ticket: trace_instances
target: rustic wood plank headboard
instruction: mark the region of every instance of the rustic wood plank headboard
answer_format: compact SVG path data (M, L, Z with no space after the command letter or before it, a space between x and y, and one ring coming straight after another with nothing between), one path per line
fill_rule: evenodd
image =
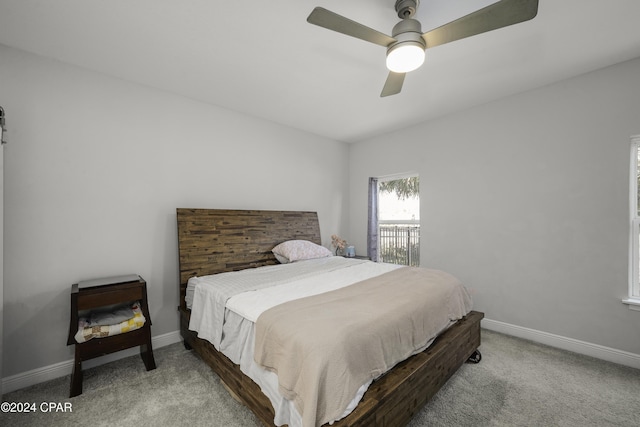
M177 208L177 215L180 283L180 307L186 309L184 300L187 282L190 277L201 276L262 266L277 263L271 251L274 246L286 240L301 239L321 244L320 230L317 213L304 211L233 210Z

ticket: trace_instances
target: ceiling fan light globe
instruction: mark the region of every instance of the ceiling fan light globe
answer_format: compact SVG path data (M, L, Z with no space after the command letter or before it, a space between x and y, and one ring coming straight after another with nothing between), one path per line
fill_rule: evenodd
M424 47L417 43L402 43L392 48L387 52L386 65L390 71L398 73L406 73L414 70L420 67L424 63L425 55L425 51Z

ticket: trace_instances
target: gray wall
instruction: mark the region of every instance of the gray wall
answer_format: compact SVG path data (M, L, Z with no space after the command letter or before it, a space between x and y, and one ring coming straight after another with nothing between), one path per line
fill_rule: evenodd
M414 171L419 173L421 185L421 266L447 270L460 278L472 290L476 308L493 320L634 353L640 354L640 312L630 310L621 301L628 291L628 192L630 135L640 134L640 59L637 59L393 133L355 144L350 149L350 240L363 249L366 241L367 177Z
M82 279L136 273L147 279L154 336L178 330L178 272L175 209L181 207L298 210L318 210L324 245L330 246L330 234L347 232L347 145L149 88L129 83L0 46L0 100L7 113L8 143L5 149L4 354L3 373L5 377L72 359L73 346L67 347L70 285Z

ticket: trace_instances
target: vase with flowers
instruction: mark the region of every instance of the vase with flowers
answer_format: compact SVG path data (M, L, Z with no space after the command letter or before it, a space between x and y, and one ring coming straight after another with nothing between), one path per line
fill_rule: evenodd
M335 249L335 255L344 255L344 252L347 245L347 241L346 240L341 238L341 237L334 234L334 235L331 236L332 241L332 245Z

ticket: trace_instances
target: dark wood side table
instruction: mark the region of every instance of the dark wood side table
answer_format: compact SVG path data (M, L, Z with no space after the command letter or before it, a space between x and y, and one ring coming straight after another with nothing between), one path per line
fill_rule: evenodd
M151 340L151 320L148 307L146 287L146 281L137 275L130 275L85 281L72 285L71 294L71 310L69 330L67 345L75 344L75 356L70 388L70 398L82 394L82 362L94 358L140 345L140 353L147 371L156 369ZM94 338L82 343L77 343L74 337L78 330L79 314L84 311L95 309L107 306L136 301L140 301L141 310L146 320L143 327L129 332L102 338Z

